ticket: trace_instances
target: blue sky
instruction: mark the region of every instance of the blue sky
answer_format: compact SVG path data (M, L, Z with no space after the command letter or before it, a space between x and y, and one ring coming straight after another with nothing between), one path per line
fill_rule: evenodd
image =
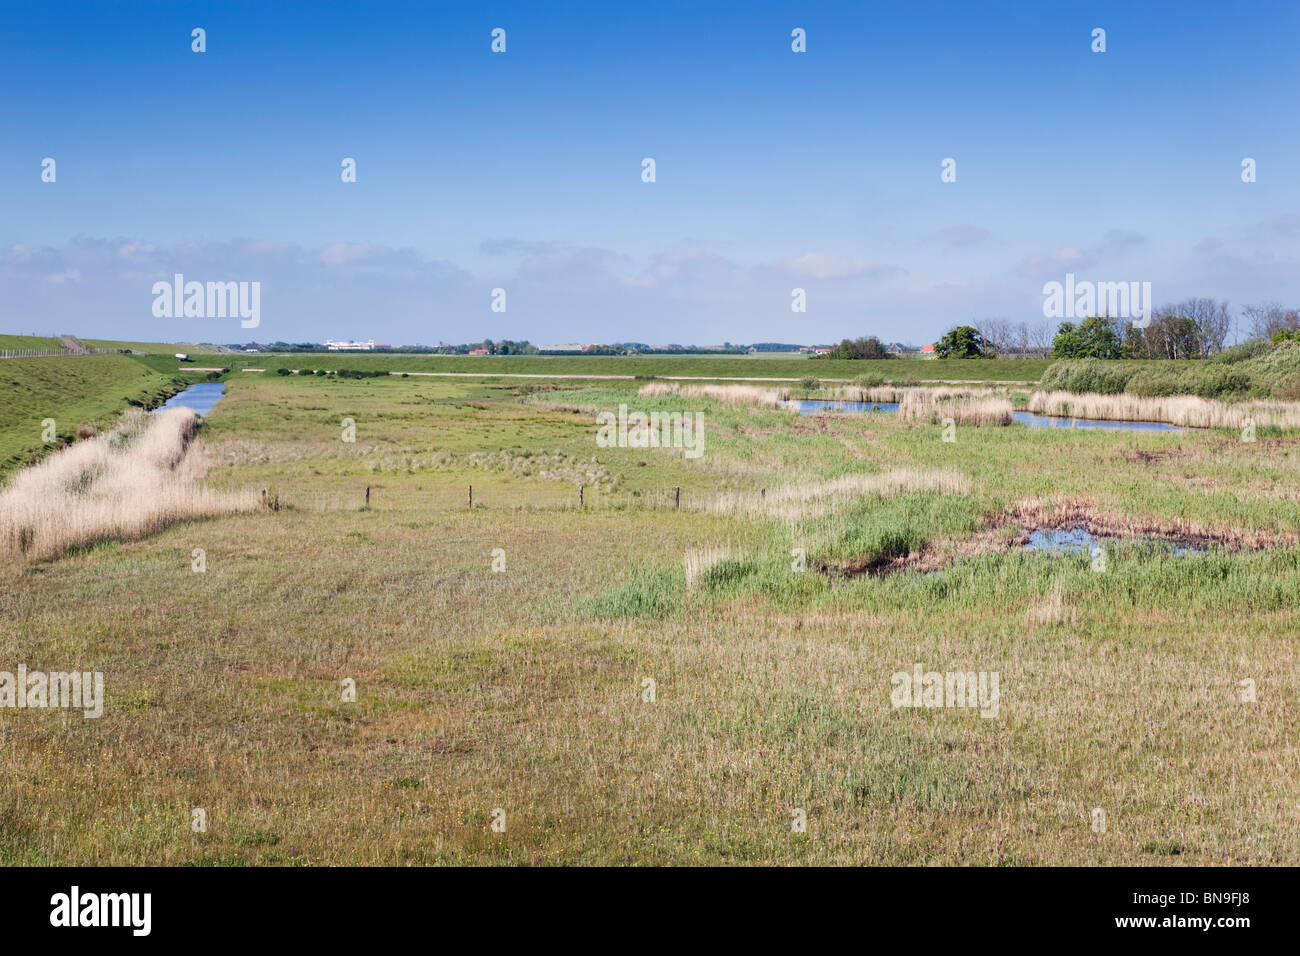
M954 324L989 317L1042 322L1042 284L1072 271L1081 279L1150 281L1158 303L1203 294L1241 305L1268 300L1300 305L1300 3L1271 3L525 3L127 3L110 4L10 3L0 24L3 145L0 149L0 331L219 342L347 337L425 344L507 338L553 341L812 342L866 334L921 344ZM260 281L262 325L247 332L231 319L155 319L151 285L178 272L195 281ZM207 30L207 53L191 53L191 28ZM357 183L340 182L342 158L356 158ZM793 287L807 290L807 313L790 312ZM807 53L790 51L792 28L807 30ZM1258 182L1241 182L1242 158L1257 160ZM506 29L506 53L489 51L493 27ZM955 158L957 182L940 182L940 161ZM641 182L642 158L655 158L657 182ZM42 158L56 159L57 181L41 182ZM507 290L507 312L489 310L495 287ZM1091 52L1093 28L1106 29L1107 52Z

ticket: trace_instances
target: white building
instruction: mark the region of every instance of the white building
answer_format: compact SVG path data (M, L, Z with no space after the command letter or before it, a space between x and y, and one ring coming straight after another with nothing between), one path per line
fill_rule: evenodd
M363 342L347 340L338 341L330 340L326 340L325 344L330 351L354 350L367 351L372 350L376 347L373 339Z

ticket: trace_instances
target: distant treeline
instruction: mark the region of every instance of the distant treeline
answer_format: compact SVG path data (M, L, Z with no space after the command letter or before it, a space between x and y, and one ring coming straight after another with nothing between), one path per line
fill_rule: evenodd
M608 344L589 344L568 349L540 348L528 341L501 340L497 341L487 339L479 342L450 345L427 346L421 345L376 347L372 349L330 349L321 343L289 343L285 342L228 344L228 348L237 351L249 349L273 353L384 354L426 354L459 355L483 354L499 356L521 355L610 356L633 354L708 354L713 355L746 354L751 346L727 342L720 346L703 346L672 344L658 348L640 342L619 342ZM789 352L800 350L800 345L777 343L758 343L752 346L757 352Z

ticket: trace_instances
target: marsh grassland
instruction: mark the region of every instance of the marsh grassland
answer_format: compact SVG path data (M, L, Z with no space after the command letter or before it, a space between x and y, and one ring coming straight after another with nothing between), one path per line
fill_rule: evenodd
M1005 422L1008 397L986 399L947 443L929 413L808 416L705 394L638 394L641 383L490 383L438 378L364 378L234 373L226 396L200 430L208 493L256 497L253 509L171 521L40 557L7 551L0 563L0 666L104 671L105 715L0 708L0 864L1268 864L1300 862L1297 634L1300 581L1300 434L1263 426L1251 444L1234 427L1158 434L1027 428ZM704 454L688 460L678 448L598 447L594 415L623 403L642 411L704 413ZM995 719L963 707L893 707L891 675L925 671L998 672L1001 702ZM1029 529L1078 527L1113 537L1104 556L1029 554L1022 545ZM206 809L207 832L191 832L191 809ZM355 680L356 702L340 699L343 679ZM807 832L791 832L795 810L806 812Z

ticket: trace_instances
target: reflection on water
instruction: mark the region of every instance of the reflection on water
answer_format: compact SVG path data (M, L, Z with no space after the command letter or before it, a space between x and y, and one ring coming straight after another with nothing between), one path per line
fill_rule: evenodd
M221 382L196 383L168 399L158 410L177 407L189 407L201 416L206 416L225 394L226 390L226 384Z
M826 412L854 414L859 413L884 412L897 412L899 407L898 403L862 402L802 399L786 401L785 405L797 408L800 414L816 414Z
M1071 553L1082 553L1091 554L1093 547L1101 543L1101 539L1080 528L1075 529L1054 530L1035 529L1030 532L1026 550L1030 552L1041 552L1053 555Z
M1013 412L1013 420L1033 428L1051 427L1058 428L1102 429L1147 432L1183 431L1181 427L1165 423L1083 419L1040 415L1023 411ZM796 408L800 414L841 413L850 414L880 412L896 413L899 407L898 403L841 401L813 399L798 399L785 402L786 407Z
M1107 420L1080 419L1038 415L1030 412L1019 411L1013 413L1013 420L1027 425L1032 428L1048 427L1105 429L1139 431L1181 431L1181 427L1165 423Z
M1092 555L1097 548L1118 543L1118 539L1095 536L1082 527L1070 529L1033 529L1028 534L1028 541L1025 547L1028 552L1045 554L1052 557L1064 554L1079 554ZM1204 555L1209 553L1207 548L1179 544L1175 542L1152 538L1143 540L1153 551L1178 556Z

